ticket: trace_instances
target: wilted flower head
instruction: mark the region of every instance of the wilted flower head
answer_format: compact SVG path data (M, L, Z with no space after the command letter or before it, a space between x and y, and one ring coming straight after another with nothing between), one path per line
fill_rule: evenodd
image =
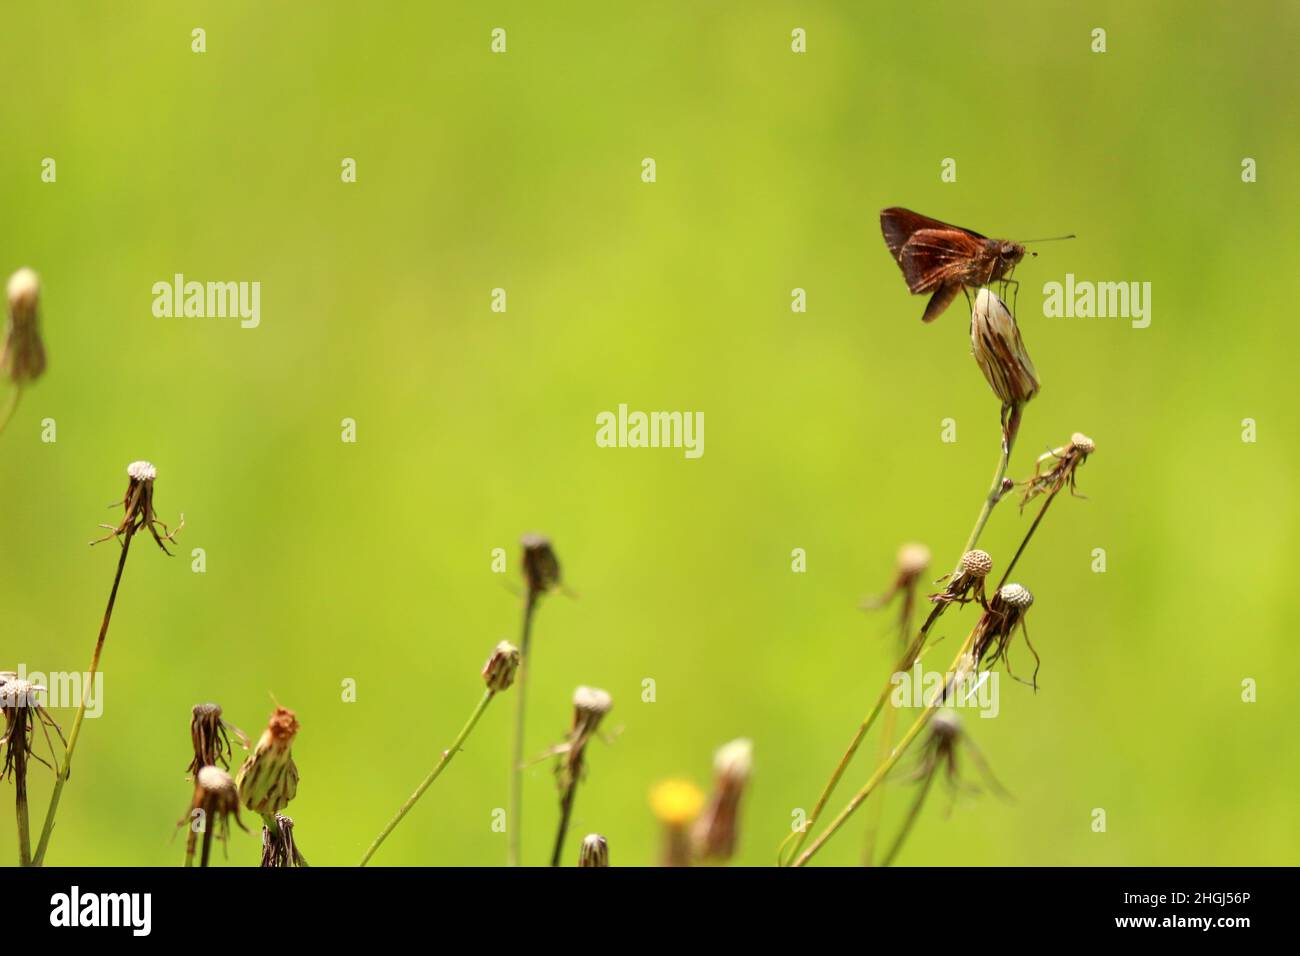
M1001 660L1007 665L1007 671L1013 678L1020 680L1012 673L1007 651L1014 631L1018 627L1024 634L1025 642L1036 662L1035 670L1030 682L1036 691L1036 676L1039 668L1040 660L1030 640L1025 622L1026 615L1034 600L1030 591L1020 584L1010 583L1001 587L994 595L976 627L976 636L972 651L973 660L976 666L986 666L991 669Z
M897 595L902 594L908 601L915 585L928 568L931 558L930 550L924 544L908 543L900 547L896 557L895 568L895 577L888 590L876 597L867 600L863 606L868 609L877 609L885 606Z
M488 689L496 693L508 689L514 681L520 662L520 651L513 643L502 640L496 647L483 668L482 675Z
M1091 438L1079 432L1075 432L1068 443L1045 453L1037 459L1034 474L1022 483L1025 487L1021 503L1022 510L1026 503L1041 494L1054 495L1065 487L1069 487L1071 494L1079 497L1076 486L1076 471L1095 450L1095 444ZM1042 472L1042 467L1050 462L1050 466L1046 472Z
M533 599L557 586L560 582L561 574L560 565L548 538L539 534L527 534L521 539L522 551L522 567L529 597Z
M274 814L274 829L264 821L262 834L263 840L260 867L265 868L307 867L307 862L297 847L293 833L294 825L292 818L282 814Z
M114 537L128 541L141 529L147 529L164 552L171 555L162 541L175 542L175 535L185 526L183 513L175 531L169 531L168 526L157 518L154 508L153 499L156 469L150 462L141 460L128 464L128 486L123 499L124 516L119 526L100 525L109 530L109 534L90 543L96 544Z
M986 551L974 549L964 553L960 560L958 570L939 579L940 583L946 579L948 583L944 591L929 595L930 602L943 604L954 603L964 604L976 599L983 605L985 601L984 582L992 568L992 558Z
M1033 364L1026 350L1015 319L1000 298L987 288L978 290L972 312L971 335L973 355L990 386L1004 406L1022 406L1036 395L1040 387Z
M593 833L585 837L581 844L578 867L609 867L609 853L607 840L601 834Z
M298 783L298 772L292 757L291 747L299 728L294 712L278 705L252 753L245 760L238 773L238 793L245 806L260 814L274 814L283 809L295 796Z
M691 865L691 849L688 828L699 814L704 804L704 794L691 782L678 779L669 779L656 784L650 792L650 802L653 813L664 827L664 841L660 865L668 867L685 867Z
M178 826L190 824L190 849L192 850L196 828L201 832L211 832L212 836L225 844L229 837L231 816L240 828L248 832L239 816L239 795L234 781L228 772L214 766L201 767L195 777L195 787L189 815L179 822ZM204 865L206 865L207 844L205 840Z
M693 844L696 857L703 860L726 861L734 855L738 831L739 805L752 771L752 744L750 740L741 738L726 744L716 752L714 764L715 776L714 791L710 803L693 828Z
M243 748L247 750L248 742L242 731L223 720L221 707L214 703L197 704L192 708L191 735L194 755L188 770L189 774L194 775L204 766L221 764L228 771L233 750L230 740L231 731Z
M49 732L52 728L62 742L63 737L58 724L40 702L40 695L46 691L45 687L24 679L20 679L13 672L4 672L0 677L0 707L4 720L4 733L0 740L5 755L0 777L15 780L19 786L25 787L27 761L33 758L54 770L54 766L34 752L35 730L39 725L46 740L52 758L57 762L58 757Z
M40 335L38 310L39 282L37 275L30 269L24 268L12 274L7 285L8 323L0 350L0 373L16 385L23 385L40 377L46 366L46 356Z
M606 691L581 685L575 692L573 699L574 710L572 726L563 742L551 749L551 753L562 757L556 769L560 791L566 790L581 772L587 743L597 732L602 720L612 707L612 699Z

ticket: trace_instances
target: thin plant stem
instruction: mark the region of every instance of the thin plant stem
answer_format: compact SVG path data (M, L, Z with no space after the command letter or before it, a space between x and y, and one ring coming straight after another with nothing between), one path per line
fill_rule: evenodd
M879 765L865 784L841 812L814 841L791 865L795 867L803 867L816 853L843 825L878 786L930 720L937 709L949 685L945 683L944 687L934 694L922 712L898 744L892 750L888 758ZM972 629L953 661L949 671L959 678L962 659L971 650L977 629Z
M443 752L438 762L370 845L358 865L364 867L387 837L402 820L424 793L438 777L461 748L495 694L494 690L488 689L475 707L466 723L449 748ZM274 838L278 840L278 828L272 815L267 824Z
M863 866L873 866L876 842L883 816L884 796L883 792L873 806L871 819L868 825L864 850ZM904 594L899 620L899 629L900 641L906 646L911 633L912 616L916 592L916 584L914 580ZM898 708L891 708L886 712L881 732L877 761L882 761L888 756L888 752L892 745L896 730Z
M800 829L791 834L786 841L794 840L794 846L788 851L779 853L778 863L798 855L811 829L821 814L869 730L885 705L894 686L892 682L892 674L909 670L922 651L931 628L948 607L947 603L938 603L930 612L904 658L890 674L876 701L862 722L815 804L813 811ZM991 486L962 551L962 556L976 546L994 507L1002 496L1002 486L1019 428L1021 413L1019 405L1004 409L1004 423L998 463ZM960 570L960 554L955 571Z
M31 854L28 799L27 790L27 755L25 741L20 741L14 755L13 779L15 783L16 799L16 819L19 849L19 866L24 867L31 865Z
M187 833L186 848L184 866L188 868L193 866L196 847L196 834L192 825L192 817L187 822Z
M554 847L550 863L551 867L559 867L564 842L569 826L579 778L581 773L583 760L581 750L576 755L569 772L569 780L561 801L561 815Z
M1060 490L1057 486L1047 496L1018 548L1003 574L998 584L998 590L1005 583L1041 522L1048 508Z
M213 830L211 825L211 821L205 819L204 824L203 836L201 854L200 867L204 868L208 867L210 858L213 835Z
M927 772L910 809L894 842L880 865L884 867L890 866L896 858L918 818L938 769Z
M87 700L91 692L122 577L134 531L134 527L129 527L122 542L119 560L102 622L87 675L84 682L81 700L70 731L62 764L56 778L40 839L33 860L34 866L42 865L53 831L57 811L63 789L70 775L71 762L85 714Z
M527 681L531 668L530 646L533 619L540 593L530 588L525 601L521 630L520 651L520 660L515 682L516 690L515 724L508 801L507 828L507 864L512 867L521 865L521 829L523 773L525 760L526 698Z
M12 391L3 413L0 413L0 433L2 433L10 422L18 407L23 390L21 385L15 385Z

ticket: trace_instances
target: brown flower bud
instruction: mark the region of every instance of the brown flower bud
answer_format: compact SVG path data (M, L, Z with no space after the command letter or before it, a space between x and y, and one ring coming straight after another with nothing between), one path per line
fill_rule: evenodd
M1005 406L1022 406L1036 395L1040 387L1033 364L1026 350L1015 319L1000 298L987 288L980 288L972 312L971 335L973 355L991 388Z
M514 681L520 662L520 651L514 644L503 640L496 647L483 668L482 675L488 689L496 693L508 689Z
M578 867L609 867L609 853L607 840L600 834L593 833L586 836L581 844Z
M715 755L715 789L709 805L694 827L692 837L695 854L699 859L722 862L731 858L735 853L738 831L739 805L752 770L752 743L747 739L738 739L719 748Z
M238 793L245 806L260 814L274 814L283 809L295 796L298 783L298 772L292 757L291 746L300 726L293 711L277 706L253 752L241 766L238 776Z
M537 534L527 534L520 540L523 550L522 563L523 573L530 598L534 597L550 590L559 584L561 574L559 562L547 537Z
M17 386L38 379L46 367L46 356L40 335L38 310L39 282L37 275L31 269L23 268L12 275L7 286L8 312L8 324L3 344L0 348L0 371Z

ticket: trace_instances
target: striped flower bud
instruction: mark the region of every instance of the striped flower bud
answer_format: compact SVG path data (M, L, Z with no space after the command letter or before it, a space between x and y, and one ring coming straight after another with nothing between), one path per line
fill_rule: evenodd
M292 743L300 727L293 711L277 706L251 755L243 762L238 775L238 789L240 798L248 808L260 814L274 814L285 808L297 793L298 772L291 753Z

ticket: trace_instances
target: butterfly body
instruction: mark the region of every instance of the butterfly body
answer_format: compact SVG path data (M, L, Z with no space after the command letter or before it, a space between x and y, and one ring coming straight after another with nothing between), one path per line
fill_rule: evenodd
M882 235L901 270L912 294L932 294L922 319L926 322L934 321L964 287L977 287L1008 278L1025 253L1024 246L1011 241L991 239L973 231L929 218L899 207L892 207L881 212Z

